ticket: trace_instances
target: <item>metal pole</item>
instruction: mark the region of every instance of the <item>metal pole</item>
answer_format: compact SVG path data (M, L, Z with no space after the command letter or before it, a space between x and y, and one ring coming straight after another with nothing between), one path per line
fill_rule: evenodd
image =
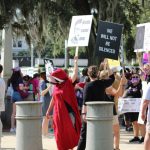
M124 55L123 42L123 33L121 37L120 52L120 61L122 66L124 66Z
M68 41L66 39L65 41L65 68L67 69L69 67L69 63L68 50L68 43L67 45Z
M31 44L31 67L33 67L33 62L34 58L33 51L33 44Z

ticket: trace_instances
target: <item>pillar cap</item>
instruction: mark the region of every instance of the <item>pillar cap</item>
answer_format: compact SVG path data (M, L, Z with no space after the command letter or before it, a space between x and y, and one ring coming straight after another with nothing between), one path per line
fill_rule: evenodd
M113 105L114 103L115 102L111 102L101 101L94 101L90 102L86 102L87 105L96 105L94 104L99 105L103 105L101 104L106 105L111 105L109 104Z
M24 104L28 105L29 104L34 104L32 105L37 104L42 104L42 102L36 101L18 101L20 102L15 102L15 104L19 105Z

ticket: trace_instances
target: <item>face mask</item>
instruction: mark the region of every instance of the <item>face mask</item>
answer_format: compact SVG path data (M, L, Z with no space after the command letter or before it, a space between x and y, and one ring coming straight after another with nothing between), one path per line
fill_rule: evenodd
M135 83L139 82L139 78L132 78L131 82L134 83Z

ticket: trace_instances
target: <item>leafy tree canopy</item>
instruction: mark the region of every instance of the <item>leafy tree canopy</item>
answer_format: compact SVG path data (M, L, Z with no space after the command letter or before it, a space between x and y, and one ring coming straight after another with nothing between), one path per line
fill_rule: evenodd
M93 21L92 26L89 43L89 46L79 51L83 54L84 52L89 61L89 64L99 64L99 59L95 53L95 44L97 32L98 24L99 20L114 22L119 23L124 25L124 33L123 31L124 39L124 48L126 52L127 58L130 59L135 56L133 52L134 41L135 35L135 28L136 24L143 22L148 22L150 13L149 8L149 0L142 1L142 3L137 0L87 0L52 0L42 1L44 0L0 0L0 28L4 27L11 23L13 27L14 35L21 34L25 35L27 42L28 40L29 45L33 44L36 51L39 56L52 56L56 57L64 54L64 40L68 38L69 30L72 16L77 15L82 15L93 14ZM74 55L74 48L70 48L70 55Z

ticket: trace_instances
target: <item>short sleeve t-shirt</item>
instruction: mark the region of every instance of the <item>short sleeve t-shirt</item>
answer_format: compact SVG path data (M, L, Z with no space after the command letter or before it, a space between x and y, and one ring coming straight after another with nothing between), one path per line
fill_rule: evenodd
M115 80L114 75L111 75L109 79L105 80L97 80L87 83L87 84L84 89L83 94L83 104L85 105L86 102L95 101L104 101L105 99L105 89L110 86L111 86L114 81Z
M149 100L150 102L150 81L147 86L147 88L143 97L144 100ZM149 123L150 121L150 104L149 102L148 107L147 120Z
M43 80L39 82L39 91L40 93L47 88L46 82ZM43 97L41 94L40 99L41 102L47 101L50 101L50 93L48 91Z
M128 85L127 89L126 87L127 92L125 96L123 97L128 98L141 98L142 96L141 89L142 91L142 85L140 82L139 84L135 86L132 84Z
M31 83L33 86L33 91L36 95L37 92L37 88L39 87L39 79L35 78L31 81Z

